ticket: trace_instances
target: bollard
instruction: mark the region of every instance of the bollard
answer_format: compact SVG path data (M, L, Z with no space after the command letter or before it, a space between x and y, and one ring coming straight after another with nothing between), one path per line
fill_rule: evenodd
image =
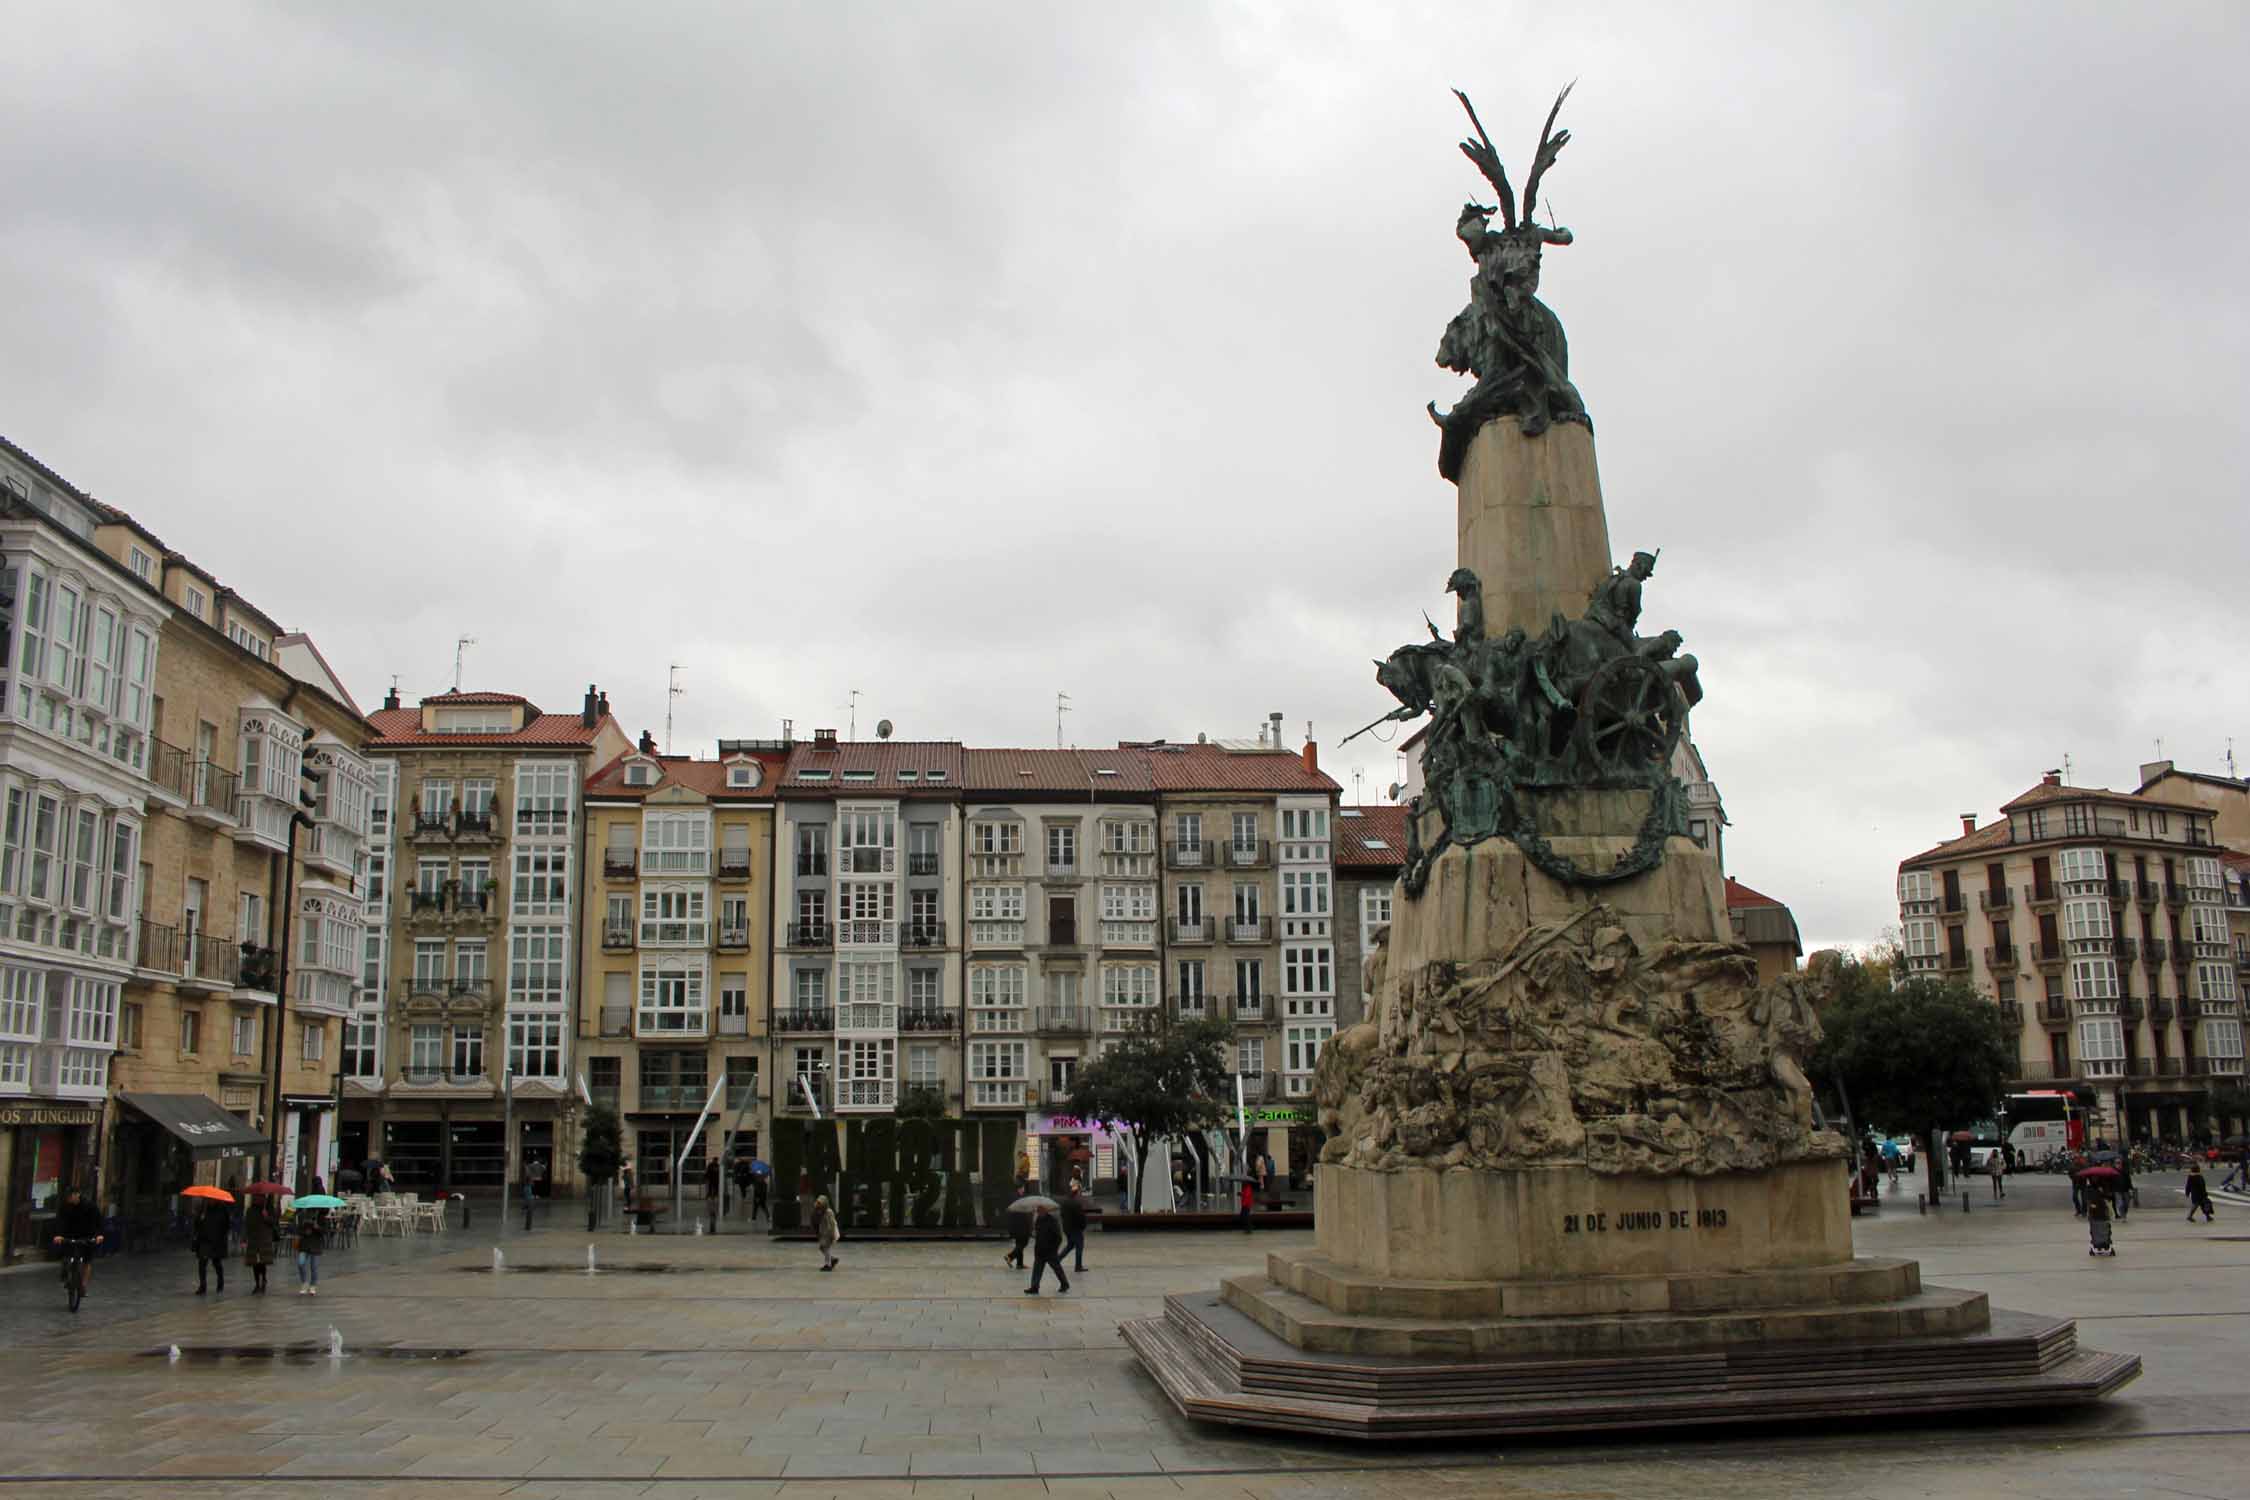
M470 1202L466 1196L460 1196L459 1200L462 1205L462 1229L468 1229L471 1224L471 1209Z
M1930 1202L1927 1195L1917 1195L1918 1214L1926 1215L1929 1210Z
M1964 1213L1972 1212L1969 1194L1964 1190L1962 1197L1962 1208Z

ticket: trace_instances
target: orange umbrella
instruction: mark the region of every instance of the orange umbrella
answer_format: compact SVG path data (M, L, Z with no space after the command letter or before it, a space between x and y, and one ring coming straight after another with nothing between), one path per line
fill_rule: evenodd
M218 1187L198 1184L184 1189L182 1196L229 1203L234 1201L233 1195Z

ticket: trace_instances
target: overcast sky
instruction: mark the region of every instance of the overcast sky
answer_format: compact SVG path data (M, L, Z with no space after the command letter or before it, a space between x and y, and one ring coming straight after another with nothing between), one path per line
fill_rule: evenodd
M0 429L316 639L364 702L447 687L457 635L474 635L466 681L567 710L597 680L631 730L663 727L666 665L682 664L675 748L797 729L892 718L902 736L1052 745L1061 690L1071 741L1248 734L1271 709L1373 801L1398 772L1391 750L1341 736L1387 707L1368 662L1444 614L1455 518L1422 402L1462 390L1431 358L1470 271L1450 226L1480 182L1455 149L1465 86L1519 181L1548 99L1572 77L1571 142L1543 195L1579 242L1547 256L1545 282L1596 425L1614 547L1663 547L1645 621L1684 630L1709 694L1693 723L1731 815L1730 872L1794 906L1809 944L1870 939L1895 919L1894 865L2069 759L2080 782L2128 787L2154 749L2206 770L2250 744L2242 649L2250 328L2241 287L2250 222L2242 107L2250 12L2236 5L1812 6L1296 5L102 5L21 6L0 69L0 265L9 311Z

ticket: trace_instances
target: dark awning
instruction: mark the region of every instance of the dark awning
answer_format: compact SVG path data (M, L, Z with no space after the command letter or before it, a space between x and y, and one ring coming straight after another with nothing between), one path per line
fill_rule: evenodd
M188 1146L196 1160L242 1157L268 1148L268 1138L202 1094L120 1093L119 1101L169 1132Z

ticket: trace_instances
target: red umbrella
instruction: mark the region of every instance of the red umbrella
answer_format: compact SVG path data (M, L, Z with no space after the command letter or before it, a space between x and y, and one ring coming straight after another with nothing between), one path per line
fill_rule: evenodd
M220 1188L208 1185L198 1184L184 1189L182 1196L228 1203L235 1201L233 1195Z
M2121 1175L2117 1168L2107 1166L2094 1166L2081 1169L2073 1175L2080 1181L2099 1179L2117 1179Z
M245 1196L287 1196L291 1190L280 1183L269 1181L259 1181L247 1185L243 1190Z

